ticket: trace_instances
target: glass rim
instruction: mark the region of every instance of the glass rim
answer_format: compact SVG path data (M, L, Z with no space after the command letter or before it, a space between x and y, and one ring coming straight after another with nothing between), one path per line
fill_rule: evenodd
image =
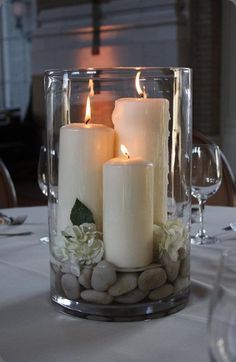
M113 72L128 72L135 71L133 72L142 71L160 71L164 72L171 71L171 72L178 71L182 71L191 74L192 72L192 68L186 67L171 67L141 66L132 66L128 67L103 67L105 68L99 67L77 68L61 69L57 68L47 69L44 72L45 77L57 76L61 76L65 74L76 76L83 75L87 74L88 77L94 75L96 75L96 72L106 73Z
M193 143L192 145L192 149L196 148L197 147L203 147L207 148L211 147L216 148L220 150L220 148L218 144L214 143Z

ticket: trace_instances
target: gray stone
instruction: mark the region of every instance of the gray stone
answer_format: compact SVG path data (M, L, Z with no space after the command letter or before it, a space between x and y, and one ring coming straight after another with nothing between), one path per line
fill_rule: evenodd
M174 288L175 292L179 292L181 290L186 288L190 285L190 281L188 277L184 278L178 277L174 283Z
M160 258L161 265L163 265L167 274L168 279L171 283L172 282L177 278L179 272L180 260L174 261L171 259L166 251L165 250L162 254L162 255Z
M166 284L157 289L152 290L149 295L149 299L154 300L158 300L169 296L174 293L174 288L172 284Z
M92 290L85 290L81 292L81 298L88 302L92 303L101 304L108 304L112 303L113 299L113 297L107 293L105 292L98 291Z
M116 273L115 268L112 264L104 260L97 264L97 265L94 269L92 275L91 282L92 288L98 291L107 291L116 281L117 277Z
M164 250L159 258L160 264L163 266L167 265L171 260L168 253Z
M162 268L154 268L152 269L146 270L140 274L138 281L138 285L141 290L145 291L149 291L149 290L158 288L166 282L167 278L167 276L165 270Z
M126 304L130 304L137 303L141 301L147 296L148 292L146 290L146 292L139 289L134 289L136 290L132 290L132 291L121 296L115 297L114 300L119 303Z
M116 267L116 271L121 272L139 272L149 269L151 269L155 267L161 267L161 265L157 263L153 263L142 267L130 268L120 268Z
M138 283L138 274L136 273L119 273L117 279L117 281L109 288L108 293L113 296L119 296L129 292L133 290L137 287Z
M187 253L186 249L183 247L182 247L178 249L179 260L182 260L186 257Z
M70 262L68 261L66 262L65 262L61 265L61 269L62 273L69 274L71 274L71 269Z
M167 274L167 277L170 282L172 282L177 278L179 271L180 263L181 262L177 260L176 262L169 260L168 264L165 265L165 270Z
M77 277L72 274L64 274L61 279L61 284L66 297L69 299L76 300L80 297L80 288L79 286Z
M190 261L188 257L184 259L183 259L180 264L179 276L183 278L188 277L190 274Z
M80 275L78 279L80 284L87 289L90 289L91 287L91 280L92 272L92 268L85 268L87 267L83 268Z

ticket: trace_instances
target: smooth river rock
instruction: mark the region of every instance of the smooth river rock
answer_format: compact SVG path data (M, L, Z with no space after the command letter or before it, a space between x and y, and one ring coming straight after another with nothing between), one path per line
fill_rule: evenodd
M133 290L137 287L138 283L138 274L136 273L119 273L116 282L109 288L108 293L113 296L119 296L129 292Z
M80 284L87 289L90 289L91 287L91 280L92 272L92 268L90 268L84 267L86 268L83 268L80 275L78 279Z
M65 262L61 265L61 272L66 274L70 274L71 272L71 265L69 261Z
M116 267L116 271L121 272L140 272L145 270L154 268L155 267L161 267L161 265L157 263L153 263L145 266L133 268L120 268Z
M169 260L168 264L165 265L165 270L167 274L167 277L170 282L173 282L177 278L179 271L180 266L180 262L178 259L176 262Z
M97 265L94 269L92 274L91 283L92 288L98 291L107 291L116 281L117 277L115 269L115 267L110 263L105 260L104 260L97 264Z
M101 304L108 304L112 303L113 299L113 297L107 293L99 291L91 290L85 290L81 292L81 298L88 302L92 303Z
M189 276L190 274L190 262L189 258L186 258L182 260L180 264L180 268L179 273L180 277L184 278Z
M66 297L69 299L75 300L79 298L80 296L80 288L78 282L78 280L76 276L72 274L64 274L61 279L61 285Z
M160 258L160 261L162 265L163 265L167 274L167 277L170 282L173 282L177 277L179 272L180 262L179 260L175 261L172 260L166 251L165 250Z
M147 296L148 292L146 290L146 292L139 289L134 289L136 290L132 290L132 291L121 296L115 297L114 300L119 303L126 304L130 304L137 303L141 301Z
M174 293L174 288L172 284L166 284L157 289L152 290L149 295L149 299L154 300L158 300L169 296Z
M187 255L187 252L185 248L183 247L182 247L178 249L179 260L183 260Z
M159 258L159 260L162 266L164 266L168 264L171 260L168 253L164 250Z
M174 286L175 292L179 292L181 290L186 288L190 285L190 281L188 277L183 278L179 277L178 277L174 283Z
M145 291L149 291L149 290L158 288L165 283L167 279L167 275L164 269L162 268L156 268L152 269L146 270L140 274L138 281L138 285L141 290Z

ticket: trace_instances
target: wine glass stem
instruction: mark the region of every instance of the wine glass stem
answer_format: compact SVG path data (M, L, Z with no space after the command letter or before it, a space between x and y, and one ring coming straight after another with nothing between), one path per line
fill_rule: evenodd
M204 227L204 211L206 200L199 198L198 200L199 204L199 208L200 224L200 228L198 232L198 237L202 238L206 237L206 231Z

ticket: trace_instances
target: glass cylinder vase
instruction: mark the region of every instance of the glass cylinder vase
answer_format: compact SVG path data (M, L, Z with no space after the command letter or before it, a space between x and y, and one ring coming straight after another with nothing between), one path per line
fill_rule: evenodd
M45 75L45 89L47 114L48 190L51 278L51 300L67 313L90 319L118 321L138 320L159 317L181 310L188 301L190 281L189 242L190 214L190 176L192 127L191 122L191 70L186 68L115 68L60 71L47 71Z

